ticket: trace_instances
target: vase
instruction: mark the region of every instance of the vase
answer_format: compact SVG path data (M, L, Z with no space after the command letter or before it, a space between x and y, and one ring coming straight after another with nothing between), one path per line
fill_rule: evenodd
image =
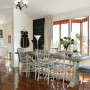
M64 46L65 52L67 52L68 46Z
M64 46L65 52L66 57L67 56L67 52L68 46Z

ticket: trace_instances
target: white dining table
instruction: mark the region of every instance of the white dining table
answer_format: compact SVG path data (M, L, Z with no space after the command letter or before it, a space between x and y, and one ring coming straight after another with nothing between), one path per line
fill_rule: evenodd
M78 85L79 81L79 74L78 70L79 64L81 61L90 60L90 55L72 55L70 58L67 54L67 56L65 56L65 60L69 60L73 62L73 74L72 78L68 78L66 79L70 81L69 86L70 87L75 87L73 86ZM58 59L62 58L59 56L62 54L58 53L51 53L50 53L52 57L53 55L53 58ZM31 52L25 52L28 54L32 56L32 57L36 55L36 53L32 51L33 52L29 51Z
M78 73L79 64L81 61L90 60L90 55L72 55L70 58L67 54L67 56L65 56L65 60L69 60L73 62L73 77L72 78L68 78L69 82L70 80L69 87L75 87L73 86L78 85L79 81L79 71ZM60 57L60 53L53 53L51 54L54 58L59 59Z

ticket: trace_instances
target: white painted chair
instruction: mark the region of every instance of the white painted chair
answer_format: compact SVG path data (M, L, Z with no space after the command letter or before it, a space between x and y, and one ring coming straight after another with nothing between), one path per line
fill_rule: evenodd
M30 59L26 53L25 53L23 48L18 48L17 50L19 58L20 66L20 75L21 73L21 72L25 72L26 73L26 77L29 76L29 68L30 64L29 66L30 62L29 63ZM23 69L21 71L21 67L22 65L20 64L23 64Z
M20 55L21 52L24 52L24 49L23 48L19 48L17 49L19 62L20 73L21 71L21 66Z
M65 62L65 54L60 54L59 57L60 57L59 61L62 60L63 60L63 64L62 64L57 61L54 63L56 63L55 66L54 70L55 70L54 74L56 75L54 75L56 79L63 79L63 90L64 88L64 83L65 77L65 73L68 72L70 73L70 68L66 67Z
M47 78L47 82L49 85L49 79L52 78L53 78L53 83L54 81L54 62L55 60L49 56L51 55L46 51L41 50L39 51L38 51L37 55L38 59L37 57L38 63L38 79L37 80L41 79L40 78L41 73L46 80Z
M84 78L84 74L86 74L90 75L90 66L81 66L78 68L78 72L83 74L83 80Z
M37 68L38 62L37 64L36 57L34 54L31 53L27 54L27 55L29 59L29 76L31 72L34 72L35 74L35 80L36 80ZM32 58L35 56L35 59Z

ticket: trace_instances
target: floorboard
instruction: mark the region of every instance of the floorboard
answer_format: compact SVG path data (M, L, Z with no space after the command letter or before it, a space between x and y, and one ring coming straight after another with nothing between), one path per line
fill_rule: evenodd
M0 60L0 90L63 90L62 88L62 81L58 80L55 80L54 84L52 83L52 79L50 80L50 84L48 85L46 80L44 79L40 79L42 80L36 81L34 78L34 73L31 73L30 77L28 78L26 78L24 73L20 74L19 71L19 69L17 68L11 68L12 64L12 62L10 59L9 61L5 60ZM65 80L65 88L64 90L90 90L90 75L85 75L85 77L83 81L83 83L78 83L80 84L72 88L68 87L69 82L66 82ZM82 74L79 75L82 77Z

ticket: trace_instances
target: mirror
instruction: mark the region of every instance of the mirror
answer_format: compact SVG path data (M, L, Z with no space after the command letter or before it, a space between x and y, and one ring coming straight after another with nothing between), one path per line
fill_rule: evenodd
M0 57L8 57L10 60L12 56L12 8L0 8Z

